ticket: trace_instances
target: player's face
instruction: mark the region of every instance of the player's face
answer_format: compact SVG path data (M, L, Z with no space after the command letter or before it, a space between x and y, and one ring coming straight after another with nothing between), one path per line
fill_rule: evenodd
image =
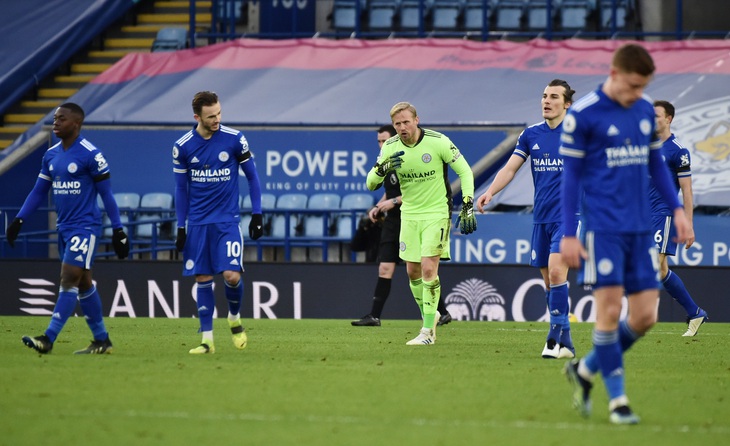
M418 127L419 119L413 116L412 112L408 110L402 110L393 116L392 120L393 124L401 139L406 145L414 145L419 135L419 131Z
M54 113L53 126L53 132L59 139L65 139L73 136L79 132L80 127L80 123L76 115L69 110L68 109L59 107Z
M666 113L665 109L662 107L656 106L658 107L654 107L655 112L656 128L656 133L660 134L664 133L670 124L670 120Z
M389 132L379 132L377 135L378 146L382 148L382 146L391 136Z
M544 91L541 102L542 108L542 115L545 120L550 121L556 120L561 121L564 117L570 104L566 104L564 97L565 88L561 86L547 86Z
M612 85L610 97L624 107L629 108L638 100L642 97L644 90L652 79L651 75L647 76L636 73L629 73L613 69L611 72Z
M203 106L200 115L195 115L195 118L198 123L198 129L203 131L198 133L202 133L211 134L220 129L221 115L221 107L219 102L210 106Z

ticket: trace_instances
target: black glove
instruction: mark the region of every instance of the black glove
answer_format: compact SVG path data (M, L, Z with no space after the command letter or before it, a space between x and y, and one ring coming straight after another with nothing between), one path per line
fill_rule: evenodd
M184 248L186 241L186 230L184 227L180 227L177 231L177 237L175 243L176 248L178 252L182 252Z
M403 159L401 158L405 153L404 151L400 151L393 154L389 157L385 159L382 163L376 162L375 167L377 176L384 177L388 171L399 169L403 163Z
M119 259L125 259L129 254L130 249L128 237L122 228L113 229L112 240L112 244L115 252Z
M14 241L16 240L21 228L23 221L22 219L16 217L7 228L6 233L7 240L11 247L14 247Z
M263 225L262 214L253 214L249 226L249 235L251 239L256 240L263 236Z
M475 231L477 226L473 208L473 197L465 197L462 206L461 210L459 214L459 225L461 234L469 234Z

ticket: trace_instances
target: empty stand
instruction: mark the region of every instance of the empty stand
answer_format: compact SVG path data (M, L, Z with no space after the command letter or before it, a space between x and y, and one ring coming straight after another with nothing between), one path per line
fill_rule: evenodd
M409 31L413 31L420 30L422 21L424 22L423 29L425 29L425 22L432 6L434 0L402 0L400 5L399 24L400 30Z
M485 24L488 25L492 16L493 8L493 0L466 0L464 5L463 22L464 31L481 31L485 29Z
M600 20L600 25L602 29L610 31L614 28L612 11L613 9L614 1L616 5L616 18L615 29L619 30L625 28L627 15L631 7L630 1L628 0L599 0L598 8Z
M307 195L298 193L288 193L280 196L276 202L276 207L277 213L272 216L271 229L271 237L276 238L285 238L287 235L292 236L296 236L301 217L300 213L294 212L280 212L288 210L301 210L306 208L308 199ZM287 221L289 222L288 231L287 230Z
M574 30L578 31L586 29L587 25L588 19L593 10L593 4L588 0L563 0L559 10L559 16L560 28L567 31Z
M334 231L330 230L336 226L336 214L330 212L326 212L321 214L307 214L304 218L304 236L309 237L319 237L328 236ZM307 208L313 210L336 210L340 208L341 197L337 194L331 193L320 193L314 194L309 198Z
M525 0L498 0L495 5L495 15L496 21L495 26L497 30L520 30L522 27L523 18L525 14L527 4Z
M559 1L555 0L530 0L527 6L527 18L526 16L527 29L533 31L546 29L549 21L552 23L556 16ZM549 17L548 16L548 5L550 6Z
M171 222L164 223L160 220L172 217L174 213L173 202L173 196L169 193L148 193L143 195L141 199L136 222L142 222L149 221L152 223L137 224L136 236L140 238L167 238L171 237Z
M353 212L344 213L338 218L337 231L337 237L348 240L352 238L354 232L354 227L362 216L366 210L370 209L373 205L374 200L372 194L362 193L354 193L343 196L340 205L340 209L344 211L360 211L355 214L353 224Z
M115 193L114 197L120 212L120 218L126 233L130 234L130 228L125 224L134 219L134 215L133 215L140 205L140 195L136 193ZM105 227L103 231L103 236L106 238L111 238L113 231L110 220L107 214L105 212L102 224L110 227ZM100 209L104 211L104 204L100 196L97 196L97 203Z
M261 204L263 216L264 235L269 235L273 210L275 209L276 201L276 196L269 193L261 193ZM252 206L250 196L246 195L242 199L240 207L242 211L241 224L244 236L248 238L248 228L251 218Z
M354 31L360 22L362 16L367 7L367 0L334 0L332 15L332 27L337 31Z
M399 5L399 0L370 0L368 7L368 27L370 31L387 31L391 32L395 29L394 21Z
M433 29L437 31L457 31L459 27L459 21L463 12L465 3L464 0L434 0L432 8L432 15Z

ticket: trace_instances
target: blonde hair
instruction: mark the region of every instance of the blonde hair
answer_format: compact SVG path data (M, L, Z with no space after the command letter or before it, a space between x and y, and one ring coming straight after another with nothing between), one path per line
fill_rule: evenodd
M418 117L416 109L413 105L407 102L399 102L392 107L390 111L390 115L391 119L397 114L405 110L409 110L412 114L414 118Z

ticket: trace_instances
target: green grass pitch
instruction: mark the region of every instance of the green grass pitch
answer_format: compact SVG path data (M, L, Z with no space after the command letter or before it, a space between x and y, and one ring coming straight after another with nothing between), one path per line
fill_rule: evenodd
M106 319L114 346L113 355L75 356L72 352L87 345L91 335L82 318L71 318L50 355L40 355L21 344L22 335L38 335L46 328L48 317L0 317L0 445L77 444L130 445L509 445L725 445L730 435L730 324L706 323L695 338L683 338L684 324L661 323L626 355L627 393L642 423L635 426L612 426L608 421L606 393L599 379L593 393L594 413L590 419L581 419L571 406L570 389L560 370L565 362L540 358L547 327L545 323L454 322L438 329L438 342L432 346L405 346L420 327L417 321L384 321L382 327L353 327L345 320L246 320L249 344L243 352L233 348L225 319L215 319L216 355L191 356L186 352L200 341L195 319ZM589 348L592 323L572 324L579 356Z

